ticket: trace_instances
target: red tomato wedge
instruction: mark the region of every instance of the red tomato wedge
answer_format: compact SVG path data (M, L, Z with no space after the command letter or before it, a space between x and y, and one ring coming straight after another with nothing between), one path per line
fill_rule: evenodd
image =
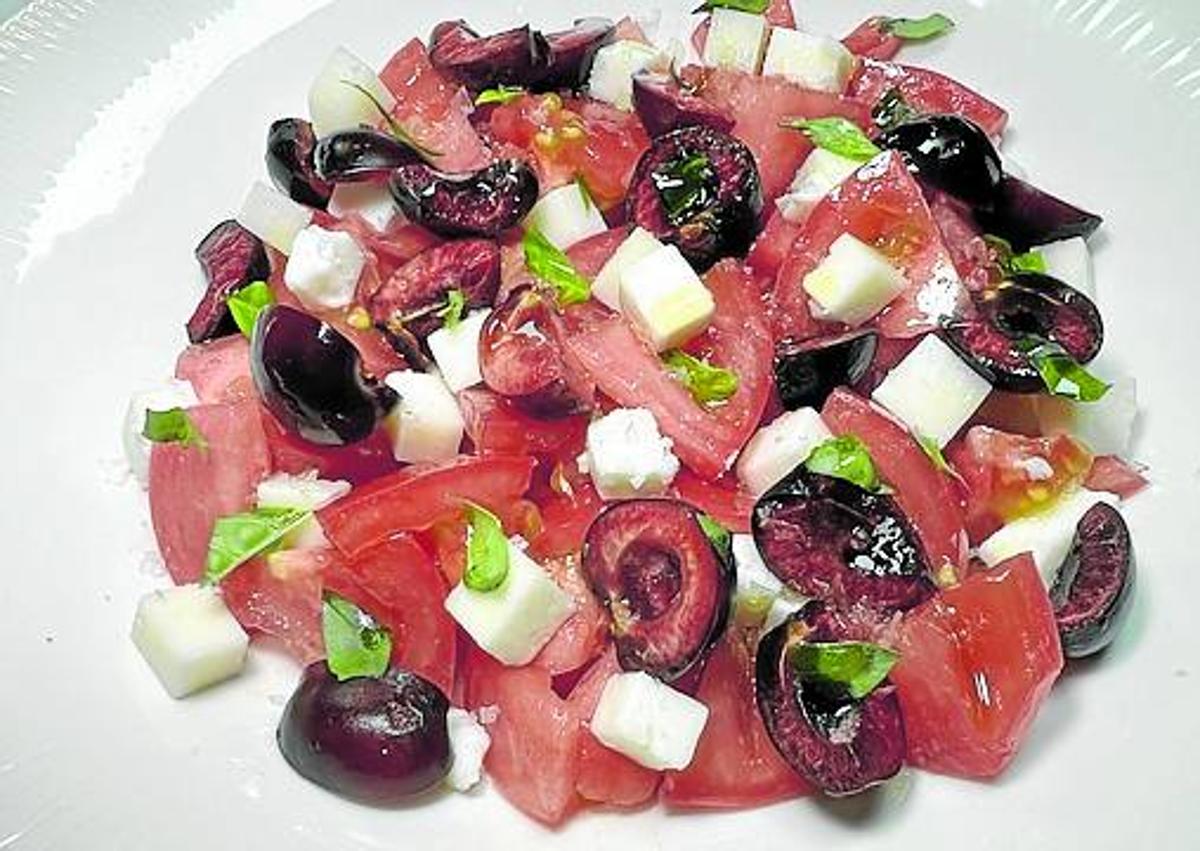
M456 625L443 607L448 588L429 554L409 535L399 534L365 551L353 559L335 562L335 568L325 575L325 587L350 600L367 612L390 631L393 643L392 663L416 673L435 683L448 695L452 692L454 682Z
M629 235L630 229L626 227L618 227L593 236L571 245L566 252L578 271L587 278L594 279L613 254Z
M892 153L857 172L818 204L806 222L778 276L774 292L777 332L780 337L806 338L829 324L815 322L810 314L808 293L802 288L804 277L825 259L833 242L846 232L881 251L904 273L909 286L873 322L886 337L911 337L935 329L945 317L956 314L969 303L969 295L962 284L919 187L899 155Z
M580 669L597 658L604 648L608 635L608 616L593 593L580 569L578 557L571 556L542 560L542 565L560 587L570 595L575 610L541 650L531 664L541 667L556 675Z
M728 475L717 481L705 481L687 469L682 469L671 485L676 496L712 517L732 532L745 533L750 532L750 520L756 499L748 493L739 489L736 479Z
M841 40L845 47L859 57L886 61L895 57L904 44L902 39L885 31L882 27L883 18L876 16L867 19Z
M973 778L997 776L1012 760L1064 664L1052 606L1035 565L1028 556L1022 556L973 576L909 613L900 627L898 642L900 660L890 675L898 690L905 723L911 764L931 771Z
M661 796L666 805L673 808L727 809L760 806L808 794L810 790L805 783L782 759L769 738L758 713L753 684L753 655L740 636L730 631L717 646L705 666L696 697L709 708L709 716L691 764L684 771L666 773Z
M189 409L188 415L208 445L186 447L180 444L155 444L152 449L149 472L149 499L152 523L160 551L172 578L179 584L197 581L203 574L212 530L217 518L247 510L253 502L257 484L268 473L270 459L260 420L257 402L246 401L225 405L203 405Z
M494 707L499 710L495 721L487 725L492 741L484 762L486 772L506 799L525 814L548 825L559 825L581 805L577 792L580 729L577 716L569 704L552 690L549 671L533 666L514 668L506 667L472 646L466 657L464 674L465 698L468 708Z
M180 355L175 366L175 377L190 382L202 405L232 403L257 397L250 372L248 340L240 333L208 342L190 345Z
M556 455L562 452L582 452L588 421L586 416L574 416L553 420L535 418L517 408L508 400L485 388L480 387L461 391L458 397L465 424L465 431L474 444L475 450L483 454L516 454L523 453Z
M398 101L391 112L396 121L419 143L437 154L431 159L436 167L446 172L473 172L485 166L492 160L490 154L468 119L474 105L465 90L448 80L432 66L425 48L420 39L413 39L392 56L380 73L380 79Z
M542 533L531 541L530 552L539 558L579 554L590 525L604 507L604 503L587 478L567 477L569 492L556 493L540 498L539 504L543 525ZM564 464L573 463L568 459Z
M792 247L801 230L800 226L785 218L775 209L770 214L762 231L757 238L746 259L747 264L757 276L773 281L789 255Z
M939 113L959 115L977 124L991 137L997 138L1002 135L1007 124L1008 114L1004 109L962 84L937 72L922 68L868 59L863 61L849 86L848 94L872 108L886 92L896 88L908 104L923 113Z
M1085 480L1085 486L1092 490L1106 491L1117 495L1123 500L1130 499L1149 487L1150 483L1138 466L1130 463L1117 456L1110 455L1096 457L1094 463Z
M400 465L393 458L390 439L381 428L361 442L343 447L321 446L289 433L265 409L262 413L262 423L270 452L272 471L296 474L316 470L321 478L347 481L357 486L399 469Z
M318 512L318 518L329 540L344 554L354 557L398 532L426 530L446 515L459 511L465 501L474 502L501 514L528 489L534 465L533 459L525 456L460 456L450 461L436 464L414 465L375 480Z
M882 478L896 490L895 499L918 531L934 572L946 563L958 569L965 565L967 536L964 530L964 515L957 489L949 478L935 468L932 462L909 432L862 397L844 388L838 388L828 399L822 411L822 418L835 435L853 434L865 444Z
M266 559L255 559L237 568L221 582L221 592L231 611L242 626L249 631L268 635L279 641L292 656L304 666L325 657L322 627L322 576L336 556L329 549L288 551L272 554L269 564Z
M763 186L764 195L769 203L787 189L799 167L813 146L801 132L779 126L785 119L842 116L865 128L871 127L869 108L856 100L803 88L781 77L753 75L728 69L709 69L699 94L703 99L728 112L736 121L734 132L752 151L757 162Z
M709 411L695 402L686 388L665 369L657 355L620 316L592 314L567 341L567 347L604 393L622 406L649 408L665 434L673 439L675 452L694 472L710 480L726 471L758 424L771 390L770 364L773 352L770 333L762 317L750 274L729 260L713 268L704 278L716 301L716 314L709 327L688 349L694 353L709 356L712 362L738 374L739 389L725 405Z

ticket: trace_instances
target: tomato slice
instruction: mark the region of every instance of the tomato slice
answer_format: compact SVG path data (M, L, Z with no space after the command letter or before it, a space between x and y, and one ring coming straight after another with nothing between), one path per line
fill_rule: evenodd
M716 314L708 329L687 348L694 353L708 356L713 363L734 371L739 379L739 390L722 406L711 411L697 404L685 387L668 372L657 355L620 316L593 314L566 343L581 366L591 375L600 390L620 405L650 409L663 432L673 439L675 452L685 464L704 478L714 479L727 470L758 424L771 390L769 367L773 354L771 337L754 294L754 283L748 272L729 260L713 268L704 278L716 301Z
M535 418L517 408L510 401L487 389L481 387L461 391L458 398L465 422L465 429L474 444L475 450L483 454L518 454L524 452L540 455L579 452L583 449L588 421L585 415L572 416L553 420Z
M269 635L278 641L302 666L324 658L325 652L322 630L322 574L337 556L330 549L289 551L273 554L269 567L266 559L255 559L237 568L221 582L222 596L237 620L247 631Z
M873 107L887 91L896 88L908 104L923 113L959 115L977 124L991 137L1000 138L1007 124L1008 114L1004 109L959 82L936 72L918 67L868 59L863 61L848 90L849 95Z
M672 486L676 496L707 514L734 533L746 533L750 531L750 519L755 503L754 497L739 488L736 479L727 475L716 481L705 481L687 469L681 469Z
M257 397L250 371L248 340L240 333L208 342L190 345L180 355L176 362L175 377L191 383L201 404L213 404L232 403Z
M822 411L822 418L836 435L854 434L866 445L881 475L896 491L895 498L920 535L932 568L936 572L945 564L959 569L965 565L967 536L964 530L964 515L959 493L950 478L937 470L932 462L909 432L862 397L844 388L838 388L828 399Z
M1117 495L1123 500L1130 499L1149 487L1150 483L1139 467L1113 455L1096 457L1085 481L1085 486L1089 489L1109 492Z
M252 505L257 484L268 472L270 459L259 416L257 402L243 401L225 405L203 405L189 409L188 415L205 439L207 446L189 446L159 443L152 447L148 484L151 518L160 551L172 578L179 584L197 581L203 574L213 527L219 517L244 511Z
M581 551L585 536L593 521L603 509L605 504L587 478L566 475L566 487L562 493L554 493L541 497L539 503L543 525L542 533L531 541L530 552L539 558L563 556L577 554ZM564 466L574 463L569 460L563 462Z
M392 455L391 443L385 431L379 429L362 442L342 447L333 447L314 444L286 431L271 414L262 409L262 423L270 453L272 471L296 474L316 470L321 478L348 481L353 485L358 486L401 468Z
M531 664L547 669L553 676L578 670L596 659L604 649L608 635L608 616L590 588L579 567L579 558L572 556L543 560L542 565L560 587L570 595L574 606L574 612L560 627L538 654Z
M937 328L945 317L957 314L969 303L969 296L958 275L918 184L908 171L901 156L890 152L887 157L859 170L815 207L805 224L777 278L774 294L777 336L804 339L832 328L829 324L815 321L810 312L808 295L802 285L805 276L823 262L836 238L848 233L885 254L904 273L909 286L873 322L885 336L911 337Z
M843 45L850 51L860 57L886 61L895 57L904 44L902 39L885 31L881 26L882 18L875 16L864 21L842 40Z
M897 688L905 721L910 763L931 771L973 778L997 776L1012 760L1064 664L1052 606L1033 561L1025 555L973 576L909 613L900 627L898 645L900 660L890 675Z
M804 781L782 760L768 736L758 712L753 684L753 655L740 635L730 630L715 648L705 667L696 697L709 708L709 716L691 764L680 772L666 772L661 798L668 807L678 808L730 809L760 806L808 794L810 790Z
M769 213L765 226L757 238L746 259L747 264L757 276L773 281L789 255L792 247L800 233L801 227L787 219L776 210Z
M525 456L461 456L444 463L415 465L377 479L317 513L328 539L345 554L353 557L398 532L428 529L444 516L460 510L465 501L475 502L501 514L528 489L534 465L533 459Z

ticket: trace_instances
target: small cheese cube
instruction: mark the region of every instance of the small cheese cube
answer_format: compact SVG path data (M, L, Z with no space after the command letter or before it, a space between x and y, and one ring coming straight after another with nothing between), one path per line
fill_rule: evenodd
M658 352L681 346L706 327L715 312L715 302L710 292L676 247L668 244L634 263L622 272L619 291L621 310Z
M831 37L815 35L792 29L777 27L772 32L762 71L763 75L779 75L805 88L837 94L843 93L857 65L854 55L839 41Z
M455 791L466 792L480 782L483 760L491 744L491 739L485 728L478 722L473 714L463 709L452 707L447 712L446 724L452 758L451 767L444 781Z
M333 309L347 307L354 299L358 281L366 261L365 253L350 234L342 231L327 230L316 225L310 225L296 236L284 273L284 283L307 307Z
M751 535L745 534L734 534L731 539L736 571L736 586L734 596L734 608L740 622L756 624L764 632L772 630L805 604L805 598L788 589L766 566Z
M529 663L573 612L573 601L538 564L510 539L508 574L499 587L487 592L473 591L460 581L447 596L444 605L446 610L483 650L506 665L519 666Z
M663 244L650 233L641 227L636 227L612 255L602 268L592 284L591 295L613 310L620 311L620 283L623 273L635 263L662 248Z
M939 447L945 447L983 403L991 391L991 385L967 365L951 348L935 335L929 334L889 373L872 394L872 398L906 424L914 434L935 441Z
M248 645L248 636L230 612L215 588L197 585L184 585L150 593L139 602L132 630L132 640L169 694L175 698L181 698L238 674L244 666Z
M327 211L332 215L341 218L354 214L360 216L376 233L383 233L389 230L400 217L400 211L386 185L365 182L363 183L340 183L335 186L329 200Z
M369 66L345 48L339 46L331 54L310 87L308 95L309 111L315 135L319 138L337 131L355 129L363 124L376 126L384 119L372 98L389 114L396 104L394 96Z
M804 461L815 447L833 436L817 411L811 408L802 408L797 410L786 412L758 431L743 450L736 467L738 478L747 491L757 497L781 480L799 464Z
M855 160L844 157L822 148L816 148L808 156L798 170L787 192L776 200L777 207L785 219L797 224L804 224L814 207L834 189L855 173L861 164Z
M836 320L852 326L859 325L876 315L907 287L903 272L890 264L884 255L846 232L833 242L826 258L803 279L802 286L815 303L822 318Z
M770 29L765 17L727 8L716 8L711 14L711 21L704 48L704 64L711 67L722 67L757 74L763 62L764 49Z
M617 409L589 424L587 432L587 450L580 460L580 468L589 473L600 496L605 499L615 499L662 494L679 471L680 463L672 451L673 443L669 438L662 436L652 412L640 409Z
M1015 520L1002 527L979 546L978 555L990 568L1021 553L1031 553L1046 586L1051 587L1070 550L1078 523L1090 508L1101 502L1116 506L1119 501L1115 495L1104 492L1082 489L1062 498L1048 511Z
M596 739L609 748L652 770L681 770L689 765L708 717L708 709L703 703L676 690L642 671L615 674L606 681L589 726Z
M1067 284L1092 299L1096 297L1091 254L1087 242L1081 237L1075 237L1043 245L1037 246L1034 250L1042 256L1046 266L1046 274Z
M571 183L549 191L538 200L525 220L526 229L537 228L549 242L564 251L572 245L589 237L607 231L607 225L600 211L580 184Z
M1068 434L1083 442L1095 455L1122 455L1129 447L1138 410L1136 381L1131 375L1119 374L1112 382L1109 391L1096 402L1078 402L1053 396L1038 396L1036 402L1036 416L1041 429L1045 434Z
M299 233L311 224L313 212L272 187L258 180L251 187L244 199L236 220L265 243L286 255L291 253L294 241Z
M259 483L257 487L257 506L261 508L288 508L309 511L318 511L351 492L351 483L340 480L327 480L319 478L315 469L301 474L275 473ZM309 549L329 546L321 525L314 516L288 534L283 541L285 547L291 549Z
M663 54L652 46L633 40L621 40L603 47L596 52L588 80L588 93L594 98L608 103L622 110L628 111L632 110L633 75L664 62Z
M456 392L474 386L482 381L479 359L479 342L483 325L490 314L488 309L472 311L453 329L442 327L428 336L427 341L431 353L444 381L451 391Z
M392 372L386 376L385 383L399 394L399 400L384 420L384 426L392 440L393 455L397 461L412 463L424 461L446 461L458 454L464 431L464 421L456 399L439 375L414 371Z
M142 435L147 411L165 412L176 408L188 408L200 403L190 382L172 378L157 387L135 394L128 404L122 432L122 440L127 462L133 475L143 487L147 486L151 451L153 443Z

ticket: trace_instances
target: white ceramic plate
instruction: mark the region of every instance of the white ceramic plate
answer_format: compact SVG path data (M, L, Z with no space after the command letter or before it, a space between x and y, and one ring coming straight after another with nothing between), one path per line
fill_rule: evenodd
M937 4L960 22L953 38L908 52L908 60L945 69L1011 109L1014 128L1007 147L1043 186L1106 214L1097 254L1100 301L1109 329L1108 359L1139 376L1144 408L1135 455L1151 465L1155 487L1129 509L1142 570L1135 617L1106 657L1060 682L1020 757L1001 780L986 785L916 774L866 803L790 803L750 813L682 816L655 811L584 816L556 835L523 818L491 791L396 812L347 805L296 777L275 753L274 725L297 672L286 660L257 651L244 678L182 703L168 700L126 637L140 593L166 581L152 549L143 496L120 475L118 423L130 390L169 373L196 290L192 246L211 224L234 210L249 182L263 174L261 144L269 119L303 112L306 83L325 55L339 41L375 63L440 17L465 16L484 29L522 20L561 25L580 13L622 14L633 3L529 0L512 8L479 0L433 3L306 0L194 0L186 5L130 0L119 3L38 2L0 31L0 346L3 587L0 591L0 849L294 849L605 847L720 848L743 846L830 848L1186 848L1198 842L1200 793L1196 608L1200 595L1195 526L1200 519L1200 411L1195 388L1200 289L1195 280L1200 112L1200 7L1189 0L946 0ZM806 25L841 34L870 13L924 13L931 4L893 0L807 0L799 11Z

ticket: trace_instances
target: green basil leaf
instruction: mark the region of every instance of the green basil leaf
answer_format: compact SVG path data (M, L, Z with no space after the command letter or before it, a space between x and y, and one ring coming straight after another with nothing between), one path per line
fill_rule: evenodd
M325 592L323 601L322 628L328 669L341 681L357 677L379 677L388 670L392 648L391 634L371 616L351 602L331 592Z
M702 5L693 10L692 15L712 11L719 8L730 9L755 14L764 14L770 4L770 0L707 0Z
M932 39L948 33L954 29L955 25L952 19L941 13L934 13L922 18L917 19L905 18L884 18L880 21L879 28L884 32L906 41L923 41Z
M707 361L678 350L673 350L665 355L663 359L666 366L687 388L695 400L702 405L718 405L728 400L737 392L739 385L739 377L730 370L712 365Z
M562 306L585 302L590 297L591 283L579 273L567 255L550 242L536 227L531 227L525 233L522 244L526 266L533 275L548 284L554 289L558 303Z
M732 536L729 530L709 515L704 513L698 513L697 520L702 530L722 559L728 564L733 564Z
M445 328L452 330L461 323L466 307L466 297L461 289L453 289L448 292L445 306L439 309L436 313L442 320Z
M481 91L474 102L477 107L491 104L505 105L519 99L524 95L525 91L524 87L519 86L499 85L499 86Z
M833 686L853 699L860 700L868 695L883 682L900 657L898 653L878 645L862 642L816 643L802 642L792 646L788 652L789 660L800 679L818 680Z
M680 225L707 209L719 186L717 174L708 157L703 154L683 154L663 164L650 175L653 180L661 198L668 221L675 225Z
M1044 256L1038 250L1032 250L1026 253L1012 256L1009 263L1011 272L1015 274L1024 273L1035 273L1046 274L1047 268Z
M259 315L262 311L273 304L275 300L268 284L263 281L255 281L229 295L226 301L229 310L240 331L248 338L252 335L253 329Z
M393 136L402 143L410 147L425 159L440 157L442 153L424 146L407 133L370 90L353 81L343 79L339 82L356 90L370 101L384 120Z
M782 122L780 126L801 131L818 147L843 157L865 163L878 155L881 151L854 122L842 117L835 116L815 119L788 119Z
M146 410L142 432L142 436L155 443L179 443L188 447L196 446L202 448L206 447L207 443L203 435L191 420L185 409L176 407L165 411Z
M509 569L509 543L498 518L486 509L474 504L467 504L468 516L467 559L463 577L464 586L472 590L486 593L498 588L506 579Z
M874 463L865 445L856 437L851 434L827 440L814 448L806 460L805 465L810 472L843 479L870 491L880 490L881 483Z
M1017 342L1017 347L1026 354L1030 363L1039 373L1049 392L1054 395L1080 402L1094 402L1100 400L1110 389L1111 385L1094 376L1070 356L1068 352L1056 343L1035 338L1027 338Z
M899 88L893 86L883 94L872 109L872 121L882 130L889 130L901 124L919 117L921 113L907 102Z
M219 518L215 523L209 544L204 577L207 583L217 583L239 566L254 557L272 550L290 533L307 521L312 515L311 511L289 508L259 508L254 511Z
M1046 273L1047 267L1044 256L1038 250L1032 250L1022 254L1016 254L1010 242L1001 237L985 233L982 238L990 249L995 258L995 265L1003 275L1008 276L1025 273Z

